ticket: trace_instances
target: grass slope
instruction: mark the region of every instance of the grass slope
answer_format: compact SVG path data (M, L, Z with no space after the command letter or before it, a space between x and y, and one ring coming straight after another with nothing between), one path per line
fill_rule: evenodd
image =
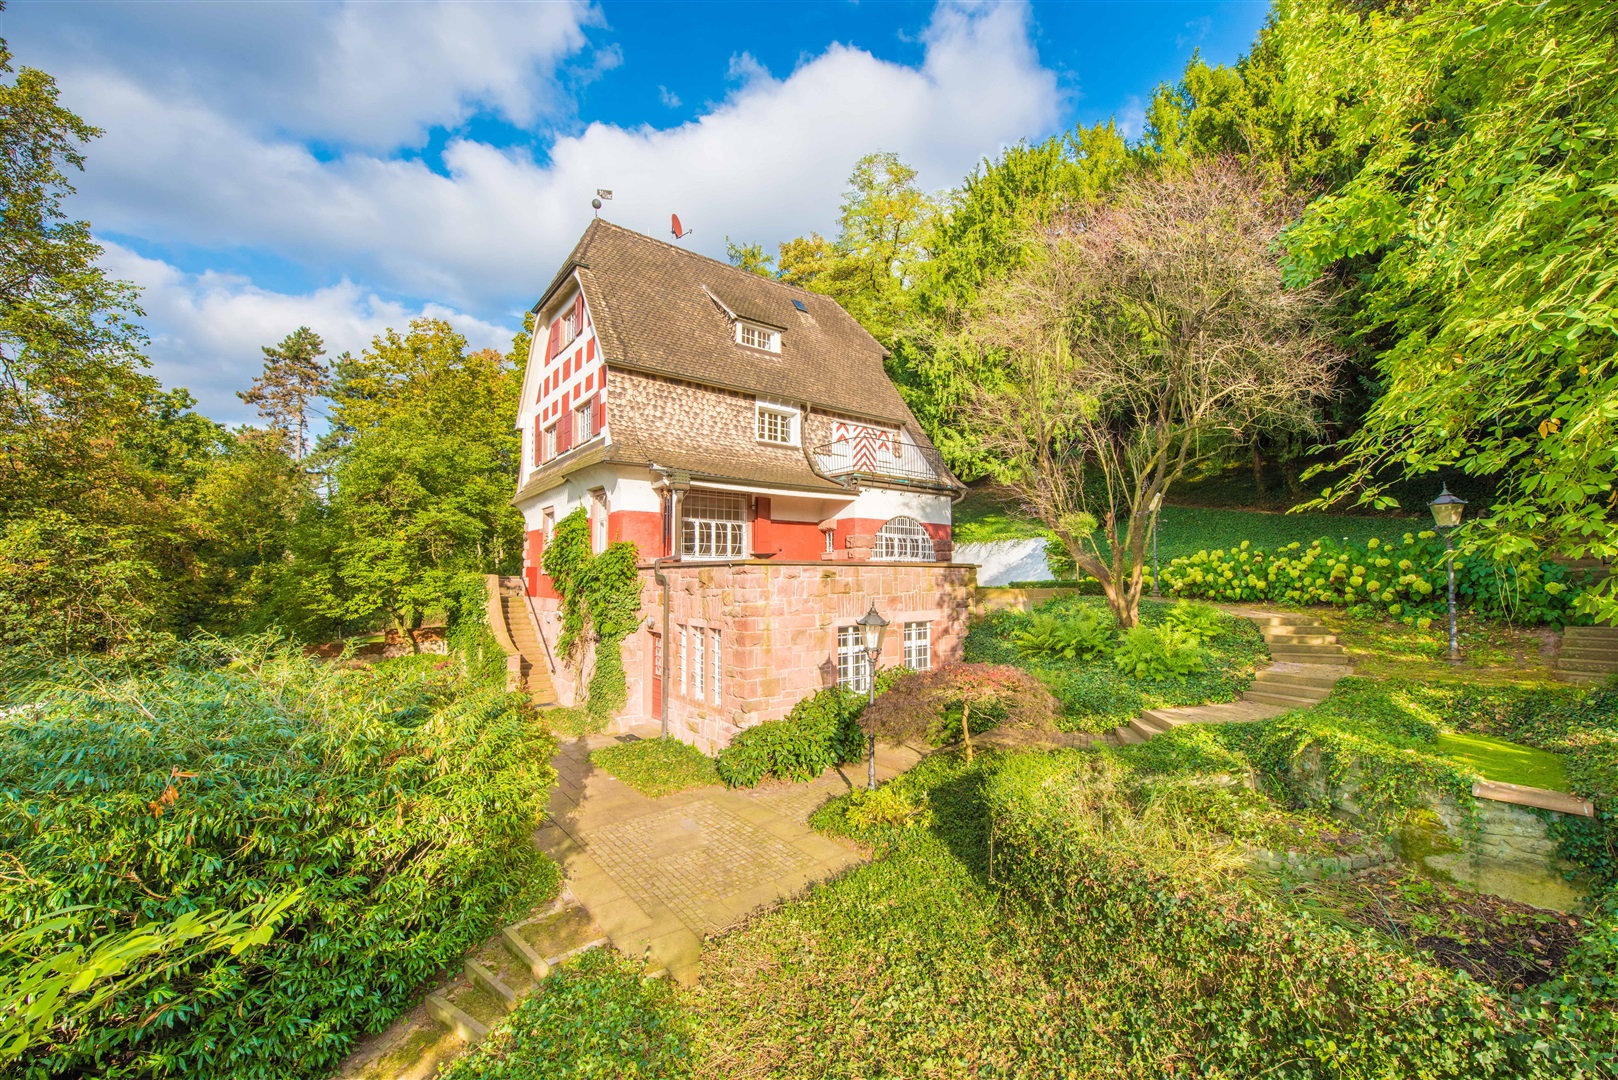
M1560 757L1550 752L1491 737L1464 733L1439 732L1432 741L1439 753L1456 760L1487 780L1565 792L1569 789L1566 771Z
M649 797L656 798L684 790L719 783L713 760L692 746L671 737L633 741L596 750L589 755L591 762Z

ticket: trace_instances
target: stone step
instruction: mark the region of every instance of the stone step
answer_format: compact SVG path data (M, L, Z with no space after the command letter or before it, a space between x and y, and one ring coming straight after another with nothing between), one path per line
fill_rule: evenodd
M1116 738L1119 745L1134 745L1146 741L1146 736L1137 731L1131 726L1122 726L1115 729L1112 735Z
M1318 617L1305 615L1272 614L1268 615L1248 615L1249 620L1261 627L1300 626L1318 627L1324 625Z
M1570 658L1603 660L1608 659L1618 661L1618 643L1607 645L1593 645L1564 643L1560 651L1560 656Z
M1318 645L1316 646L1271 646L1270 651L1272 659L1278 662L1304 664L1322 664L1330 666L1346 666L1347 651L1341 645Z
M1303 689L1318 690L1326 694L1342 677L1343 667L1325 669L1319 672L1297 671L1279 671L1272 669L1266 669L1256 672L1254 686L1262 684Z
M1592 642L1601 641L1618 642L1618 627L1604 626L1567 626L1563 633L1564 641L1575 639Z
M515 1009L519 1000L519 995L493 972L476 960L468 960L465 964L465 971L470 981L501 1002L508 1013Z
M1325 696L1299 696L1262 690L1250 690L1244 695L1243 700L1294 709L1309 708L1323 700Z
M1314 645L1337 644L1335 636L1329 633L1267 633L1263 634L1265 642L1272 645Z
M466 1044L475 1045L481 1042L487 1037L489 1029L486 1025L460 1009L441 994L428 994L425 1003L427 1012L436 1021L452 1031Z
M1612 676L1587 673L1560 671L1555 674L1556 680L1576 685L1597 686L1605 684Z
M1570 659L1563 657L1558 660L1557 665L1558 670L1569 672L1576 672L1593 674L1618 673L1618 662L1606 660Z
M1144 713L1130 721L1126 728L1141 736L1143 740L1168 731L1175 726L1147 713Z

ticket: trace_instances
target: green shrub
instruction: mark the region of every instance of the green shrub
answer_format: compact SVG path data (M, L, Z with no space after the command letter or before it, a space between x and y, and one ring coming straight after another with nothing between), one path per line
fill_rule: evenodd
M14 710L0 726L0 864L10 868L0 896L0 937L56 912L61 928L34 945L40 954L146 927L173 924L191 910L245 912L256 904L296 894L267 945L196 955L118 995L24 1055L13 1076L85 1075L280 1078L327 1075L362 1032L378 1030L408 1003L420 982L484 939L515 904L560 884L555 866L534 852L530 839L554 773L547 763L552 747L523 698L470 678L460 658L412 658L354 670L317 662L270 638L214 647L212 656L135 674L106 662L41 662L0 652L0 693ZM19 957L0 955L0 983L8 980Z
M1018 652L1021 656L1072 659L1093 659L1107 652L1115 638L1115 627L1110 617L1098 609L1086 608L1069 618L1061 619L1053 615L1036 615L1027 628L1014 634Z
M1225 617L1219 610L1208 604L1182 600L1169 607L1164 622L1199 642L1210 642L1226 633Z
M444 1070L440 1080L671 1080L690 1075L688 1026L667 979L644 979L641 966L608 949L592 949L560 967L521 1002L515 1011L492 1030L485 1042Z
M1267 600L1291 604L1328 604L1391 615L1411 625L1437 616L1448 601L1444 544L1435 532L1406 533L1398 544L1388 544L1374 537L1361 544L1342 545L1324 538L1306 546L1296 541L1270 552L1244 541L1235 548L1207 550L1176 559L1162 569L1162 586L1174 596L1234 602ZM1477 557L1456 556L1457 600L1484 616L1528 623L1565 624L1583 580L1560 564L1549 562L1512 566Z
M798 702L784 719L762 723L739 732L715 760L718 777L730 787L754 787L767 776L790 781L806 781L839 764L861 760L866 741L857 721L866 703L865 697L833 686Z
M590 755L591 762L647 796L656 798L686 789L712 784L717 781L714 760L689 744L673 738L636 740L595 750Z
M1171 625L1166 624L1154 627L1138 625L1125 632L1113 655L1114 662L1120 670L1137 679L1160 679L1173 676L1182 676L1204 670L1206 662L1199 640Z
M909 798L902 789L886 783L874 791L858 788L851 792L844 814L848 825L861 831L878 827L901 828L913 825L926 825L931 817L924 795L916 800Z

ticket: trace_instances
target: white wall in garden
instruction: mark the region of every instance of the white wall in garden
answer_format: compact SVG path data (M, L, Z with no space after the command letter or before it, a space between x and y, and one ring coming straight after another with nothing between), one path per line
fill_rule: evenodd
M1042 538L956 544L954 551L954 561L979 565L977 580L983 586L1005 585L1014 582L1051 580L1055 577L1046 560L1046 540Z

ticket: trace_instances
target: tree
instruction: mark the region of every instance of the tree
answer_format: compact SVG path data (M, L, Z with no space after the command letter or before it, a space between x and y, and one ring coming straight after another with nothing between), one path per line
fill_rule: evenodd
M256 407L271 429L283 433L289 441L294 458L301 459L308 450L308 434L311 403L325 395L330 385L326 366L319 359L325 352L322 339L306 325L288 335L278 346L263 346L264 362L262 372L249 390L237 392L242 401Z
M727 235L726 248L728 261L739 268L764 277L774 277L773 259L764 252L763 245L759 243L743 244L733 242Z
M970 338L1004 370L1004 379L977 390L968 412L1000 478L1062 542L1079 568L1099 579L1120 628L1137 623L1150 507L1194 464L1231 443L1271 429L1307 430L1316 423L1316 407L1331 391L1338 353L1321 332L1323 307L1317 287L1285 288L1274 244L1295 205L1228 159L1185 171L1124 181L1114 199L1030 235L1030 261L985 289L967 324Z
M464 575L503 572L520 554L522 522L509 503L516 479L520 438L512 427L521 381L511 361L492 349L467 354L465 339L442 320L419 319L402 335L390 328L358 358L342 357L331 393L333 429L320 452L333 482L327 506L307 515L293 542L294 563L277 602L285 620L308 634L385 614L409 638L431 612L453 613Z
M1060 707L1051 693L1036 677L1013 666L958 662L950 662L928 671L905 671L862 712L859 723L866 734L894 741L934 737L948 710L959 708L962 739L968 763L973 759L971 724L974 711L982 718L989 715L998 726L1036 732L1052 732Z
M1618 548L1618 209L1618 9L1611 4L1440 1L1431 4L1360 9L1337 4L1286 6L1290 66L1313 73L1297 87L1300 107L1339 116L1339 141L1354 151L1358 167L1350 179L1315 202L1286 237L1291 278L1303 282L1353 269L1362 283L1356 293L1355 330L1379 346L1375 367L1381 390L1343 451L1344 474L1324 493L1321 506L1346 498L1379 507L1395 506L1387 482L1449 468L1498 481L1492 510L1462 531L1462 545L1533 571L1544 554L1611 559ZM1618 617L1611 578L1581 601L1592 616Z

